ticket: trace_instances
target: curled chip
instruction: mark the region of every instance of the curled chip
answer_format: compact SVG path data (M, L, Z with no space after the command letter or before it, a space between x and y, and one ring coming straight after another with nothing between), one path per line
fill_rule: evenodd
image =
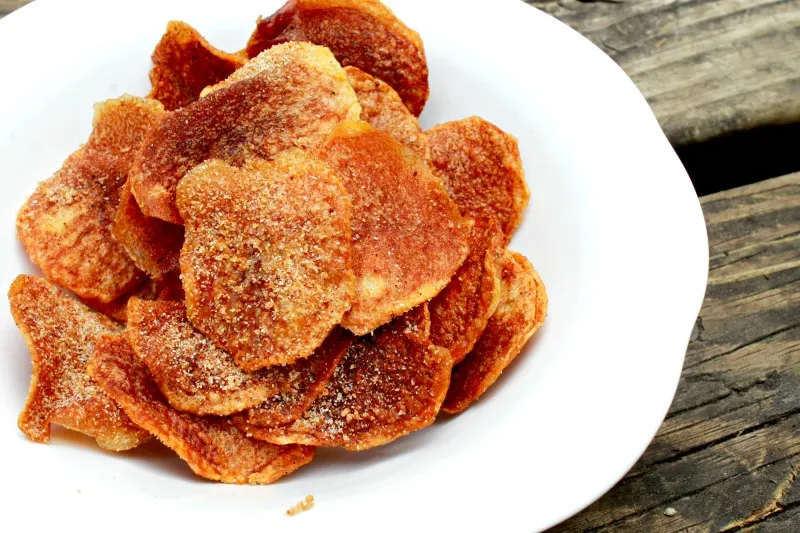
M473 218L495 216L499 222L508 242L520 223L529 198L529 192L525 182L518 144L515 138L492 124L478 117L472 117L463 120L441 124L428 131L431 156L430 163L435 173L442 178L448 191L460 209L462 215Z
M127 320L127 310L129 300L134 297L146 300L153 300L157 298L160 289L158 283L149 279L142 284L130 292L110 302L105 303L87 299L80 299L84 304L93 309L102 313L108 317L118 322L125 323Z
M122 189L113 228L113 233L117 240L137 266L151 277L155 279L161 279L170 274L179 270L179 257L184 238L184 226L170 223L153 217L148 217L143 214L130 191L130 186L127 181Z
M41 183L23 206L17 217L18 235L33 262L40 267L47 279L85 298L109 303L143 282L144 277L113 236L110 229L116 212L120 191L134 157L148 130L165 112L157 101L128 96L117 99L105 101L95 106L94 129L86 144L68 157L61 168L49 179Z
M503 252L504 236L494 218L476 219L470 233L470 254L445 288L430 302L431 322L431 341L438 346L449 349L454 360L454 364L459 364L472 349L498 305L501 297L501 271L498 263Z
M473 349L460 364L455 367L447 397L442 407L443 411L453 414L463 411L483 394L498 378L502 372L520 352L527 341L539 328L545 319L547 308L547 295L541 279L528 260L518 253L506 251L500 263L502 271L502 296L499 304Z
M219 349L204 335L193 328L187 319L183 302L160 301L150 302L134 299L130 304L128 327L129 340L135 352L148 367L155 383L172 407L187 412L198 414L229 415L268 402L263 408L263 414L287 423L300 416L324 387L351 342L351 336L339 329L334 332L312 356L299 360L293 365L271 367L254 373L245 373L236 366L231 355Z
M352 450L361 450L385 444L401 436L430 425L434 420L446 393L452 367L452 360L447 350L433 345L422 333L426 327L413 320L401 317L371 335L358 338L349 349L321 396L317 398L303 416L287 426L271 428L260 428L235 420L249 435L278 444L292 443L342 447Z
M236 82L223 83L219 88L184 108L171 112L148 135L129 175L132 192L145 215L180 224L182 219L175 205L175 193L178 183L189 170L207 159L219 159L238 166L253 158L271 159L281 151L292 147L308 148L315 147L326 138L331 129L342 120L359 118L360 106L344 72L328 49L304 43L290 43L269 49L234 74Z
M321 150L322 157L340 173L353 202L353 266L356 277L356 292L352 307L342 320L342 325L359 335L365 334L438 294L447 284L468 253L467 229L456 207L441 184L420 157L394 140L388 133L380 132L364 122L339 124Z
M152 54L153 67L150 73L152 90L149 96L163 103L164 107L169 110L181 108L198 99L203 89L207 86L213 85L224 79L244 64L246 59L243 54L230 54L214 48L191 26L181 21L169 21L165 33Z
M421 127L416 117L410 113L395 90L384 82L367 74L356 67L349 66L344 69L351 85L355 91L362 109L361 119L367 122L376 129L388 133L398 141L416 152L419 156L427 159L429 155L427 136Z
M275 45L289 41L304 41L328 47L343 66L354 66L387 83L397 91L410 111L417 116L421 113L429 95L428 70L423 44L419 34L407 27L385 6L377 0L289 0L279 11L267 18L260 20L245 49L250 58Z
M18 421L20 429L35 442L48 442L50 437L50 424L55 423L95 438L100 447L116 451L131 449L149 439L149 435L135 425L86 373L86 366L99 336L118 332L120 327L105 317L90 310L42 278L19 275L9 289L9 298L12 314L27 343L33 364L33 372L27 401Z
M273 162L253 160L240 169L217 160L203 163L187 174L178 187L177 204L186 224L186 241L181 253L181 268L189 321L219 346L232 353L237 365L248 372L267 366L289 363L312 354L341 320L352 302L355 280L352 268L351 220L353 207L340 177L324 163L296 149L281 153Z
M125 336L104 336L99 341L88 368L90 375L118 403L131 419L151 433L180 456L198 476L228 483L269 484L312 461L314 449L307 446L276 446L249 438L225 418L192 415L176 411L167 405L155 386L146 367L134 354Z
M306 372L303 379L298 385L298 392L277 396L272 398L259 407L250 409L246 415L234 415L234 422L244 429L252 426L269 428L289 424L301 416L311 405L314 399L319 396L331 377L336 366L341 362L341 357L328 372L318 377L314 374ZM430 333L430 314L426 303L414 309L399 319L404 321L405 330L408 334L419 335L426 340ZM351 336L342 352L342 357L353 341ZM308 387L307 392L303 392L302 386Z
M87 306L106 315L116 321L126 323L128 319L128 304L133 299L148 300L183 301L185 297L180 280L177 274L172 274L159 281L148 279L141 285L130 292L111 302L102 303L95 300L79 299Z

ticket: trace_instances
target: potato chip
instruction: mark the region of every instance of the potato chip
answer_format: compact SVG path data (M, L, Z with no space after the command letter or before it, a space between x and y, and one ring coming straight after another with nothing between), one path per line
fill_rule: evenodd
M401 317L371 335L358 338L351 346L322 394L300 418L285 427L261 428L236 421L251 436L278 444L292 443L341 447L352 450L361 450L385 444L401 436L430 425L436 417L448 387L453 360L447 350L435 346L420 333L426 328L415 321Z
M359 118L360 106L344 72L328 49L304 43L291 43L271 48L233 74L244 78L234 83L226 84L186 107L169 113L149 135L137 157L130 174L131 190L141 210L145 215L180 224L182 219L175 205L175 193L178 183L186 173L201 162L211 159L220 159L238 167L253 158L271 159L283 150L294 147L305 148L315 147L325 139L332 128L342 120Z
M128 336L134 350L148 367L154 381L171 406L182 411L198 414L228 415L269 402L262 410L263 414L289 422L301 415L326 384L353 339L342 330L338 328L314 354L291 365L270 367L254 373L245 373L236 366L230 354L218 348L204 335L193 328L186 318L184 303L161 301L149 302L133 299L130 304L128 327Z
M129 300L133 297L140 298L146 300L153 300L157 298L160 289L158 283L149 279L128 293L110 302L105 303L94 300L79 298L82 303L94 310L102 313L115 321L123 323L127 322L127 309Z
M520 352L527 341L542 326L547 310L547 297L545 287L540 277L528 260L520 254L506 251L500 263L502 274L502 296L499 304L473 349L460 364L454 368L451 383L442 410L452 414L462 412L486 391Z
M361 119L367 122L376 129L388 133L398 141L413 150L421 157L427 159L429 155L427 136L421 127L416 117L408 110L395 90L384 82L367 74L356 67L349 66L344 68L351 85L355 91L362 109Z
M88 368L90 374L111 397L115 399L131 419L151 433L180 456L198 476L227 483L247 484L266 484L271 483L310 462L315 449L307 446L276 446L247 437L226 418L192 415L176 411L168 406L154 384L145 365L134 354L125 336L104 336L99 341Z
M161 279L171 273L179 271L179 262L180 252L184 239L184 229L181 225L169 223L153 217L148 217L143 214L130 191L130 185L126 182L122 189L113 228L114 236L136 265L140 269L155 279Z
M149 96L161 102L167 110L174 110L185 106L197 100L204 88L223 80L244 64L246 60L245 54L230 54L214 48L194 28L182 21L169 21L165 33L152 54L153 67L150 73L152 90Z
M430 302L431 322L431 341L438 346L449 349L456 365L470 352L486 326L490 316L495 312L501 296L501 274L498 262L503 253L503 244L504 236L494 218L476 219L470 232L470 254L445 288Z
M130 300L134 298L150 301L154 300L177 301L184 301L185 295L178 274L171 274L159 281L149 279L131 291L111 302L105 303L87 299L78 298L83 303L92 309L100 312L118 322L126 323L128 319L128 305Z
M86 366L99 336L119 331L119 326L107 318L92 311L42 278L20 275L12 284L8 294L13 317L29 348L33 366L33 370L28 397L18 421L20 429L34 442L49 442L51 422L96 438L99 447L115 451L131 449L149 439L149 435L137 427L119 408L90 378L86 372Z
M454 204L438 179L431 172L423 160L389 136L362 122L350 122L339 125L321 150L322 157L340 173L353 200L353 262L356 279L356 293L352 307L341 324L358 335L365 334L433 297L448 283L467 255L467 229Z
M442 124L427 131L431 154L430 163L435 173L442 178L448 191L458 206L462 215L473 218L495 216L499 222L508 242L520 223L529 198L529 193L525 180L517 140L494 125L478 117L472 117L463 120Z
M163 108L158 102L130 96L118 98L95 105L94 129L86 144L68 157L62 167L49 179L41 183L19 212L17 219L18 235L31 259L42 271L47 279L83 297L108 303L140 284L145 279L111 233L110 229L116 210L120 192L136 151L141 144L146 132L163 115Z
M186 241L181 254L181 270L190 322L220 347L232 353L237 365L248 372L276 364L287 364L312 354L349 310L354 291L351 234L352 208L350 199L340 177L327 165L297 149L281 153L273 162L259 160L250 162L240 169L217 160L203 163L187 174L178 187L177 204L186 224Z
M421 113L428 98L428 70L423 44L419 34L407 27L385 6L377 0L290 0L277 12L264 20L260 18L246 48L247 54L251 57L275 45L289 41L304 41L328 47L343 66L354 66L387 83L397 91L410 111L416 116Z

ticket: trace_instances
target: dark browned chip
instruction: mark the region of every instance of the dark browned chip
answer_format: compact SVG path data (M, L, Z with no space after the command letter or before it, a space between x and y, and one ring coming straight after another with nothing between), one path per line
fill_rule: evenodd
M181 109L167 113L164 119L148 135L129 175L131 190L141 210L145 215L178 224L183 222L175 204L176 185L190 169L207 160L218 159L239 166L252 159L270 159L288 148L312 148L322 142L336 124L345 119L358 119L360 106L344 72L328 49L305 43L290 43L270 49L248 63L199 100Z
M503 252L504 236L494 218L482 218L474 221L469 238L470 254L445 288L430 301L431 323L431 341L438 346L449 349L454 360L454 364L459 364L472 349L498 305L501 297L501 269L498 263Z
M266 484L271 483L310 462L315 449L307 446L276 446L247 437L227 418L192 415L176 411L167 405L152 380L145 365L134 354L124 335L102 337L98 342L88 369L89 373L105 392L115 400L132 420L151 433L180 456L198 476L227 483L248 484Z
M48 442L50 437L50 424L55 423L95 438L100 447L116 451L131 449L149 439L149 435L134 424L87 374L86 367L98 338L102 335L119 332L120 327L106 317L92 311L42 278L20 275L13 283L8 294L13 317L25 339L31 355L33 370L28 398L18 421L20 429L35 442Z
M18 235L33 262L40 267L47 279L83 297L105 303L111 302L143 282L144 277L111 233L121 189L137 151L150 127L161 118L164 112L161 104L154 100L124 96L118 99L105 101L95 106L94 129L86 144L69 156L61 168L48 180L41 182L33 194L22 207L17 218Z
M474 348L459 365L454 368L451 383L442 410L452 414L462 412L485 392L499 377L502 372L520 352L528 340L541 326L546 316L548 300L543 282L529 261L521 254L506 251L500 263L502 286L501 300Z
M377 0L289 0L279 11L267 18L259 19L256 28L247 45L247 54L252 57L275 45L290 41L304 41L328 47L343 66L354 66L387 83L397 91L410 111L417 116L421 113L429 95L428 70L423 44L419 34L407 27L387 7Z
M218 348L204 335L193 328L187 319L184 303L160 301L149 302L133 299L129 309L128 334L133 349L148 367L155 383L172 407L189 413L202 414L227 415L257 406L259 420L274 420L280 423L288 423L300 416L321 391L330 378L352 340L352 336L338 328L310 357L302 359L291 365L270 367L254 373L245 373L236 366L230 354Z
M401 317L370 335L359 338L351 346L322 394L300 418L285 427L261 428L236 420L249 435L278 444L293 443L342 447L353 450L361 450L385 444L401 436L430 425L436 417L446 392L452 367L452 360L447 350L435 346L424 336L426 312L408 318Z
M359 335L365 334L438 294L447 284L468 253L467 228L457 209L439 180L420 157L388 135L363 122L348 122L339 124L321 150L322 157L340 173L353 202L353 266L356 277L356 291L354 303L341 324Z
M464 216L475 218L482 217L496 217L505 235L507 244L520 223L529 198L529 192L526 184L517 139L496 126L478 117L472 117L463 120L441 124L428 131L428 136L431 154L430 163L435 173L443 180L448 191Z
M152 54L153 67L150 73L152 90L149 96L161 102L168 111L186 106L199 98L202 90L223 80L244 64L247 58L242 54L230 54L214 48L191 26L181 21L170 21L164 34Z

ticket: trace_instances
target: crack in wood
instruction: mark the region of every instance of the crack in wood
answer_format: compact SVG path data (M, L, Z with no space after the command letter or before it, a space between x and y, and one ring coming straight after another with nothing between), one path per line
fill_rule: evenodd
M783 327L743 343L732 349L713 356L707 359L685 365L683 369L684 372L691 369L705 364L723 357L729 356L754 345L765 341L786 332L791 331L800 326L800 319L799 321Z

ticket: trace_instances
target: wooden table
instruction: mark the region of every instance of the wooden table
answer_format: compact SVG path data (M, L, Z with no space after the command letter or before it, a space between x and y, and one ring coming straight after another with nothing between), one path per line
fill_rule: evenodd
M800 173L785 176L701 198L708 229L711 258L707 294L690 343L678 391L665 422L643 457L627 476L597 503L551 531L556 532L608 531L613 532L719 532L750 531L800 533L800 307Z
M800 254L800 172L734 189L735 180L753 178L745 173L731 177L743 164L736 157L741 150L744 157L764 160L756 170L764 174L773 142L762 142L747 132L776 127L789 136L779 138L790 150L785 163L800 170L800 124L800 0L524 0L562 19L599 45L625 69L649 101L664 130L683 158L698 187L698 176L692 172L690 156L706 161L728 182L719 181L727 191L701 197L710 239L710 276L705 302L688 348L683 374L671 409L655 440L631 472L604 497L551 532L731 532L800 533ZM0 17L27 1L0 0ZM731 151L730 144L713 144L731 135L746 139ZM757 167L744 165L748 173Z

